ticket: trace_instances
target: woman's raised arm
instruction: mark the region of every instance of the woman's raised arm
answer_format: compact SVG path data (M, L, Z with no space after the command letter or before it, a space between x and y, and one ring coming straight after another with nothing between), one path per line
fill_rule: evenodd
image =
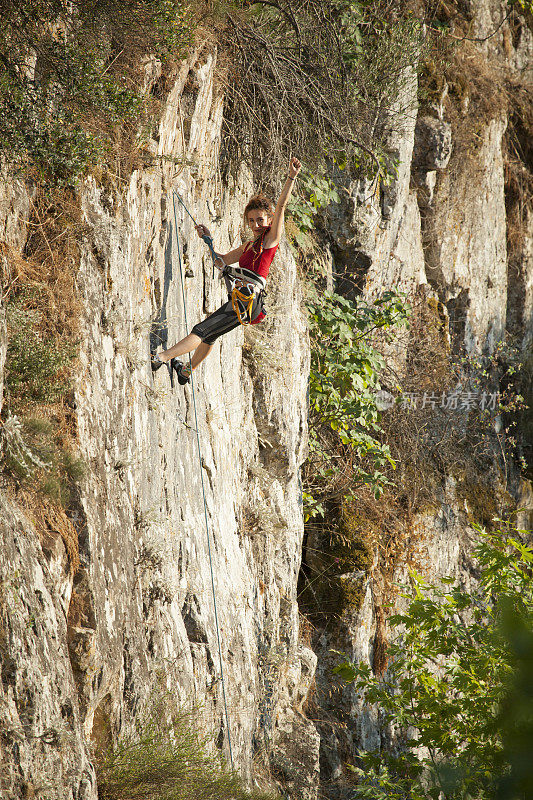
M270 230L265 237L264 244L265 249L278 245L283 231L285 210L291 195L295 180L301 168L301 162L295 157L291 157L289 165L289 173L276 205L271 225Z

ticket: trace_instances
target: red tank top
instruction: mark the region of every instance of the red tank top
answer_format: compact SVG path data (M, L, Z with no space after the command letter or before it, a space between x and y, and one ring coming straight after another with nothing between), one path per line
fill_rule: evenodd
M264 237L263 235L259 240L248 246L244 251L239 260L239 267L247 269L257 274L266 279L268 275L270 266L277 250L279 245L264 249L262 245Z

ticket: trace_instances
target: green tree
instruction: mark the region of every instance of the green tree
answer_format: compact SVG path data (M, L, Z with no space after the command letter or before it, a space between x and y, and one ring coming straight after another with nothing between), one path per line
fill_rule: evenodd
M11 164L53 184L71 184L92 165L103 162L112 155L115 133L130 126L129 136L134 138L143 114L149 112L149 98L143 92L142 58L149 53L163 60L182 55L192 39L194 24L188 0L97 0L62 2L58 0L15 0L2 6L2 26L0 32L0 154Z
M475 554L481 576L475 589L467 590L446 579L439 586L426 583L413 572L406 611L391 617L390 622L396 629L396 637L390 646L388 667L382 678L374 675L366 664L341 663L336 672L354 685L365 702L378 706L383 727L382 740L388 744L381 753L361 754L361 763L353 769L359 780L354 797L457 800L495 798L526 800L531 769L523 754L531 753L533 716L531 669L533 645L533 549L520 539L527 533L507 527L491 534L483 533Z
M394 464L388 446L380 440L380 414L376 395L380 389L379 374L384 366L384 360L374 345L373 335L378 329L393 336L396 329L407 322L410 308L402 295L389 290L373 302L360 299L351 301L333 292L319 293L312 291L308 302L311 342L311 366L309 386L310 410L310 453L306 468L306 500L308 517L325 512L323 502L329 498L343 496L349 502L356 487L364 484L370 486L378 497L387 481L384 466ZM341 488L337 483L340 473L347 477Z

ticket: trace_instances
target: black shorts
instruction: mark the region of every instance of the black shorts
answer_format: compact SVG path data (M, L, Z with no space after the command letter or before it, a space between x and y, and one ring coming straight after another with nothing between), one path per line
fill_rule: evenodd
M240 325L238 317L232 306L231 299L202 322L194 326L191 332L198 336L206 344L211 345L222 335L232 330ZM261 310L260 297L257 293L254 298L251 315L252 321Z

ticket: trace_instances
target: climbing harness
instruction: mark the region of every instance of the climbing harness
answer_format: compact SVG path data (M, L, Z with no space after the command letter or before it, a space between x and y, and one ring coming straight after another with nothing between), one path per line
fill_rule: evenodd
M260 276L245 268L229 266L228 265L222 270L231 304L240 325L251 324L257 324L265 317L264 302L266 280Z
M233 309L235 312L241 325L250 324L253 304L254 303L255 293L254 288L249 285L245 286L235 286L231 294L231 300Z
M204 511L211 581L215 625L218 649L220 674L229 754L231 767L234 767L229 719L226 695L222 653L215 585L211 540L208 517L206 496L203 473L203 460L200 440L195 390L191 358L189 353L189 363L191 371L191 383L196 433ZM196 223L179 194L173 189L173 205L175 233L178 257L181 289L186 330L188 330L181 250L179 241L176 208L174 196L178 198L196 226ZM211 238L203 236L211 251L214 259L215 255Z
M257 291L257 286L250 283L244 284L239 281L235 285L230 294L232 307L238 318L240 325L251 324L256 324L264 318L265 314L262 304L262 300L263 290ZM252 317L252 310L257 296L260 304L258 313Z
M240 325L251 324L256 324L266 317L264 303L266 279L246 267L226 265L222 273L224 278L233 309L238 319ZM252 262L254 265L262 251L263 233L261 237L260 252Z
M202 238L207 245L210 251L212 258L213 265L212 268L212 276L214 279L215 271L216 261L218 257L214 249L213 241L211 237L203 233ZM192 214L190 212L183 200L177 191L173 189L173 193L177 198L193 222L196 228L198 225ZM177 231L176 236L177 238Z

